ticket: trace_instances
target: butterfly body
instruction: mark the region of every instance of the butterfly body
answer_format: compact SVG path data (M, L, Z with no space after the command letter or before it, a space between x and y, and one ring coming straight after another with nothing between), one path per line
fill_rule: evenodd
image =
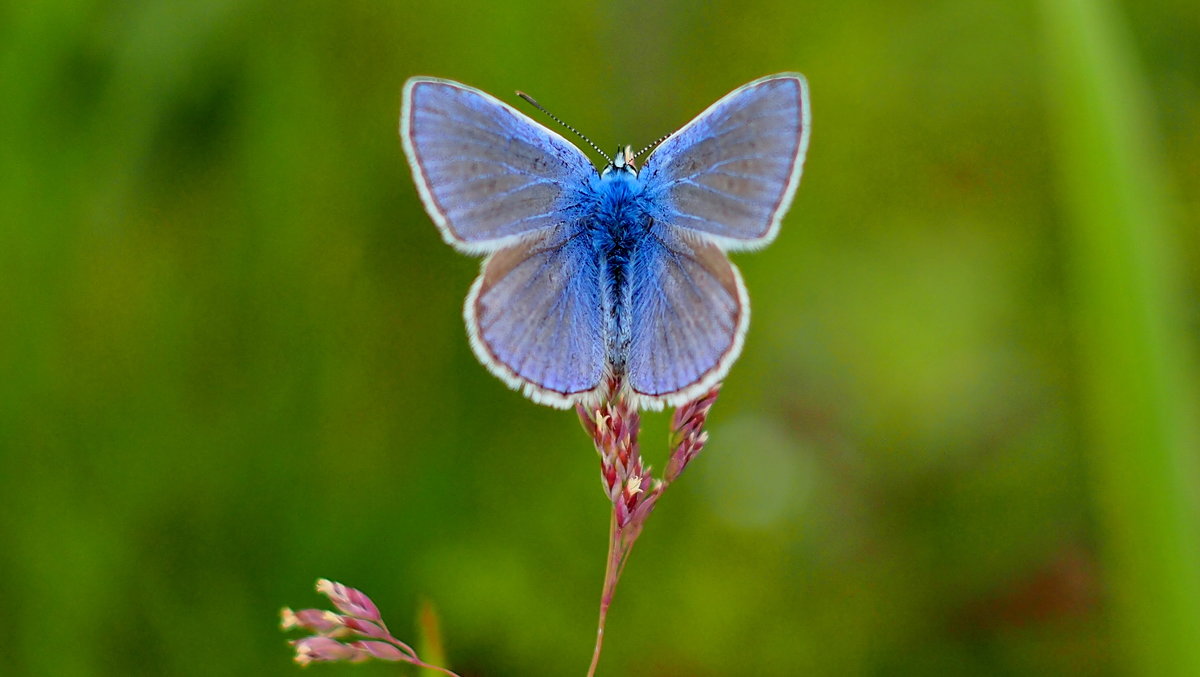
M400 131L425 206L449 244L468 252L489 255L467 298L464 313L473 350L489 370L536 401L560 407L610 396L610 386L649 408L678 404L704 392L723 377L740 350L750 311L740 276L723 250L760 246L772 239L797 183L807 139L807 93L802 77L790 75L762 79L733 92L663 143L638 171L627 147L599 172L571 143L485 93L450 81L417 78L406 85Z
M641 186L633 169L609 170L588 184L594 188L588 212L579 222L580 227L587 229L603 282L601 301L601 311L605 321L605 341L609 367L616 377L623 373L630 337L630 311L632 306L630 281L635 275L633 269L638 246L649 234L651 220Z

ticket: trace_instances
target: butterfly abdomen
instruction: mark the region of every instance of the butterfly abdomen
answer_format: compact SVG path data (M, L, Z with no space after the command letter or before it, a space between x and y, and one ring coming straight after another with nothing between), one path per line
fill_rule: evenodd
M633 172L608 172L595 183L595 200L588 218L599 266L603 276L603 307L608 366L615 376L620 376L624 371L631 334L630 321L632 264L635 248L646 230L649 218L645 206L640 184Z

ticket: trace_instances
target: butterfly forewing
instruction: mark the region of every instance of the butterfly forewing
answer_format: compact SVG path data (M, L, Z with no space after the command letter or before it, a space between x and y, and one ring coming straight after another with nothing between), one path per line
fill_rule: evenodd
M574 200L573 192L586 184L587 177L596 172L588 160L574 145L504 103L480 91L460 84L435 79L415 78L406 84L401 122L401 137L427 210L449 243L469 252L488 252L512 243L525 234L554 227L563 221L563 214Z
M676 405L698 396L722 378L739 351L748 320L748 303L737 270L718 247L673 226L656 223L634 253L630 323L631 334L626 367L628 388L644 397Z
M807 143L809 123L807 89L802 75L779 75L752 82L727 95L655 149L641 172L647 191L661 201L662 217L673 225L707 235L726 249L752 248L769 243L777 231L780 218L789 205L800 175Z
M481 361L513 387L522 387L528 397L560 407L599 387L605 367L601 274L598 261L585 234L573 226L565 225L501 250L488 259L467 300L465 312L473 347Z

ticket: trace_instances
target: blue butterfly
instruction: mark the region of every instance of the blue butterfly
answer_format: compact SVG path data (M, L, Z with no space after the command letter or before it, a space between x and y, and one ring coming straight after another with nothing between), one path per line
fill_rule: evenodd
M447 243L466 254L487 255L467 297L464 310L471 346L482 363L506 383L537 402L563 408L621 394L645 409L679 405L698 397L722 380L740 351L750 315L743 279L724 252L760 248L774 239L799 182L809 136L810 116L806 81L800 74L786 73L755 80L731 92L655 147L639 171L627 145L599 172L575 145L494 97L454 81L414 77L405 84L399 133L423 204Z

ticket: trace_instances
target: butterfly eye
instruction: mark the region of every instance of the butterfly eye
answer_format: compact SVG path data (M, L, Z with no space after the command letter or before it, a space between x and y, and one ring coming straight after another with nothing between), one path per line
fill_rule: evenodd
M602 175L607 174L610 170L615 169L624 171L636 174L636 168L634 164L634 156L630 146L626 145L618 148L611 163L602 173Z

